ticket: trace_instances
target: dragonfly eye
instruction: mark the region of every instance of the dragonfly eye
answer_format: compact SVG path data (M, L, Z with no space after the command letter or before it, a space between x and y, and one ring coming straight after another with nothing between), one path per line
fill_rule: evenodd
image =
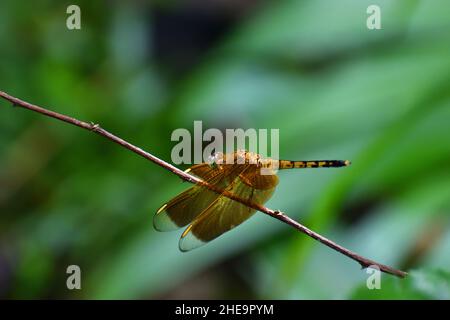
M207 160L208 163L213 163L211 162L220 163L222 160L223 162L223 153L221 152L217 152L215 153L210 155Z
M218 152L208 157L207 162L212 169L214 169L218 168L218 166L222 161L223 154L219 152Z

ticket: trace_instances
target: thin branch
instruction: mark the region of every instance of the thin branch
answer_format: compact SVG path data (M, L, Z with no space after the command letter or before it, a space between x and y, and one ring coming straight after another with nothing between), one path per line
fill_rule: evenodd
M405 272L363 257L311 230L305 226L294 220L282 212L277 210L273 210L259 204L241 198L225 190L221 189L185 172L170 164L118 137L102 128L97 124L84 122L71 117L48 110L21 100L4 92L0 91L0 97L10 102L15 106L25 108L56 119L82 128L96 133L110 140L168 170L188 182L202 186L212 191L225 196L233 200L264 213L293 227L299 231L320 242L332 249L358 262L362 268L373 267L377 267L383 272L403 278L408 274Z

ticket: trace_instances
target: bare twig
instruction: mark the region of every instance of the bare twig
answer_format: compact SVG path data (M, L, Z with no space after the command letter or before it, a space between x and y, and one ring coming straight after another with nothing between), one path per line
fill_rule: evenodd
M116 136L102 128L97 124L84 122L71 117L48 110L21 100L4 92L0 91L0 97L10 102L15 106L31 110L56 119L85 129L96 133L108 139L170 171L184 180L188 182L202 186L219 194L221 194L233 200L264 213L293 227L312 238L356 261L360 264L362 268L373 267L377 267L383 272L397 276L401 278L405 277L407 273L379 263L361 256L311 230L305 226L299 223L280 211L270 209L266 207L239 197L225 190L221 189L185 172L170 164L147 152Z

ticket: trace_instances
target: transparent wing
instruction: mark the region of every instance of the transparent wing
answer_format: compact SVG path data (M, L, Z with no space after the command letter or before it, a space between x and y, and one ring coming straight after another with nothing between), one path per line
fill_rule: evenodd
M159 208L154 217L153 222L154 228L159 231L171 231L185 226L191 222L214 201L220 196L216 193L200 186L194 186L183 192ZM220 167L212 167L207 164L199 164L191 167L187 171L224 190L235 178L245 170L248 165L224 165Z
M220 196L207 207L188 227L183 233L179 242L179 247L181 251L188 251L198 247L216 238L237 226L246 220L254 214L255 210L224 196ZM233 184L226 190L244 199L261 204L266 202L272 195L279 179L275 175L266 177L265 189L256 189L249 183L243 181L241 177L237 177ZM271 187L268 187L268 180L271 180Z

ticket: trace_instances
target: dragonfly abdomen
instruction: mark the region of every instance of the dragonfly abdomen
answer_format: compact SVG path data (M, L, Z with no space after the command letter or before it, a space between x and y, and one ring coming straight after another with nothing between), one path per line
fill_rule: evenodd
M320 160L302 161L280 160L279 163L279 169L283 169L306 168L314 168L337 167L343 167L348 166L350 165L350 161L346 160Z

